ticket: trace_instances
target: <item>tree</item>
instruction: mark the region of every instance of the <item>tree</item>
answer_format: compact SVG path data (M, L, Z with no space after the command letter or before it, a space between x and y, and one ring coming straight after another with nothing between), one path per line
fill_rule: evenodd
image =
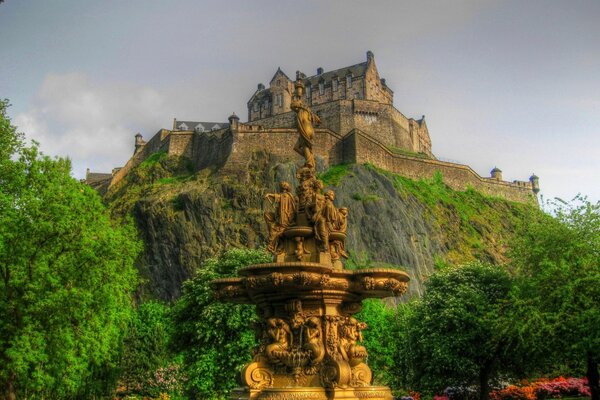
M126 392L158 397L157 388L151 386L153 375L159 368L167 368L174 364L174 356L169 350L169 341L174 328L171 323L169 312L170 308L166 305L157 301L151 300L139 305L131 319L127 334L124 340L124 347L121 358L120 366L121 372L119 380L121 385L125 387Z
M251 349L256 345L254 331L250 326L258 321L254 306L222 303L214 299L210 285L211 281L219 278L236 276L239 269L252 264L272 261L272 256L264 251L254 250L233 249L226 252L220 257L207 260L198 270L195 276L184 284L182 296L174 306L173 312L174 324L177 328L174 337L175 348L183 353L188 389L193 398L211 399L224 397L236 384L241 369L251 358Z
M571 204L560 201L553 203L555 216L547 214L531 217L527 220L512 246L512 264L519 277L513 294L514 316L524 322L515 330L521 339L521 351L534 363L529 368L539 373L553 373L559 367L575 373L584 371L588 379L593 400L600 400L598 364L600 357L600 203L592 204L582 197L577 197Z
M100 390L98 378L107 379L108 370L113 368L130 308L130 296L135 288L136 274L133 263L140 249L132 226L116 226L111 222L99 197L94 191L71 177L69 159L52 159L40 153L36 144L27 147L6 115L7 101L0 104L0 374L0 384L7 400L17 397L70 397Z
M466 387L473 385L479 385L479 397L483 400L488 398L490 380L505 370L511 361L510 342L500 329L503 323L506 303L511 286L511 280L506 271L498 267L476 263L472 263L459 267L448 267L432 275L425 284L426 290L422 298L400 308L399 319L404 331L399 337L401 352L398 356L398 364L402 369L397 371L405 384L419 390L425 390L439 393L448 386Z

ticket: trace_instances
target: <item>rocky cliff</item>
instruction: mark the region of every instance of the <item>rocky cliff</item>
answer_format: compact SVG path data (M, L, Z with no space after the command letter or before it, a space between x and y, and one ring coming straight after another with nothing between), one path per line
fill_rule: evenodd
M265 208L264 193L275 192L277 181L286 180L296 186L294 163L281 163L270 154L255 153L245 169L235 176L221 174L218 170L205 169L194 175L187 159L157 153L140 165L105 196L115 218L133 217L145 244L145 252L138 262L146 293L167 300L178 298L182 282L191 276L206 258L230 247L264 247L266 243L266 227L262 217ZM484 196L472 190L461 192L453 191L443 184L443 177L439 176L429 181L414 181L365 165L343 165L321 170L321 179L335 191L337 206L349 207L349 220L347 248L353 254L346 267L353 268L385 264L397 266L407 271L411 277L410 293L421 293L423 279L434 270L437 263L459 263L477 258L495 263L504 261L507 240L524 213L535 207Z

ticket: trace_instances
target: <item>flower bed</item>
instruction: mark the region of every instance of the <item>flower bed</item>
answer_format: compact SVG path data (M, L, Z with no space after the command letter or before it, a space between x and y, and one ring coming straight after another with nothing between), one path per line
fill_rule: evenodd
M512 385L500 390L490 392L490 400L543 400L555 398L570 397L591 397L587 379L559 377L551 380L546 379L542 379L531 382L526 382L520 386L516 386Z

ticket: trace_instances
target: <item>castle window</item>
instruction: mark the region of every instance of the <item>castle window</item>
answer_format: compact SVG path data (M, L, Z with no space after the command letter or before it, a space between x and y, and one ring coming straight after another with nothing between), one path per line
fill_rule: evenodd
M319 85L319 94L322 95L324 94L324 82L320 82Z
M254 104L254 110L255 112L259 110L259 104L260 103L256 102Z
M183 123L179 125L179 129L182 130L188 130L188 126L184 123Z
M312 89L311 85L307 85L306 90L306 96L309 100L311 98L312 94Z
M195 127L195 130L198 132L205 132L205 129L203 125L199 124Z
M337 91L338 90L339 80L336 78L332 80L332 85L333 91Z
M346 76L346 86L347 88L351 88L352 86L352 75L350 74Z

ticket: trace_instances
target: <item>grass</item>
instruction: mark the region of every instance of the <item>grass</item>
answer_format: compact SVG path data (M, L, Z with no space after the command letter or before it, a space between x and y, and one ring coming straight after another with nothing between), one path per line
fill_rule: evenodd
M431 217L434 222L444 234L446 244L449 250L444 258L448 262L455 264L472 260L476 258L492 262L497 261L505 257L504 252L512 234L523 219L526 213L540 211L531 205L512 202L504 199L484 195L470 188L464 191L453 190L445 184L442 174L438 172L431 179L413 180L378 168L367 163L366 167L386 176L392 183L399 195L407 199L413 197L424 206L424 212Z
M340 164L331 167L326 171L318 176L319 179L323 181L326 186L337 186L341 182L342 178L348 174L349 170L350 164Z
M363 202L363 203L382 200L382 198L381 197L374 194L367 194L355 193L352 197L354 200Z
M387 149L391 151L391 152L395 154L408 156L426 159L430 159L430 157L424 153L416 152L400 148L393 146L387 146Z

